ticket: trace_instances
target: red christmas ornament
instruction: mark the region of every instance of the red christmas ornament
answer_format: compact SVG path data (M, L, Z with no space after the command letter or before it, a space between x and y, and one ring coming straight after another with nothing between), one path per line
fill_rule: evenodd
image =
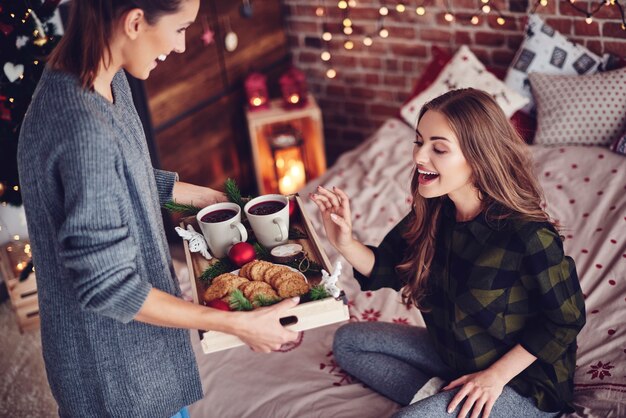
M241 242L236 244L229 250L228 254L229 258L236 266L240 267L256 258L256 253L254 247L250 244L245 242Z
M296 212L298 205L295 199L295 198L289 200L289 209L288 207L289 213L289 217L291 218Z
M216 299L207 303L207 306L216 309L226 311L231 311L230 307L228 303L220 299Z

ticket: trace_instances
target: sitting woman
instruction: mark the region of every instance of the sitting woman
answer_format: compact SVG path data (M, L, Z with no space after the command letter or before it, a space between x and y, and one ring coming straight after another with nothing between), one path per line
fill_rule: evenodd
M540 187L534 175L527 148L494 100L486 93L472 89L450 91L426 104L419 115L413 158L417 166L412 180L413 210L394 228L377 248L368 247L353 239L349 199L343 191L319 188L312 197L321 212L329 242L354 266L355 276L365 291L388 287L402 291L403 302L421 309L428 330L400 324L384 323L350 323L338 329L334 343L334 356L343 369L373 389L404 406L393 417L458 416L549 417L571 409L577 335L585 323L584 303L573 260L565 255L556 226L542 208ZM442 378L447 383L444 387L423 395Z

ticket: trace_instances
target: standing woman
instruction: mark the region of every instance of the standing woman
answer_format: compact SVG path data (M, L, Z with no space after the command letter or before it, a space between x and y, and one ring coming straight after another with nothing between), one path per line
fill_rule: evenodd
M284 329L279 322L281 312L295 305L298 300L287 300L272 307L249 313L219 311L183 301L174 275L162 223L160 205L169 200L203 206L226 199L223 194L211 189L180 182L175 173L152 169L143 131L123 69L142 80L171 52L183 53L185 46L185 30L196 19L200 0L73 0L68 27L63 38L50 57L22 126L18 152L19 173L37 275L43 352L49 383L62 417L169 417L203 396L188 329L216 330L237 335L256 351L268 352L297 337L297 333Z
M427 103L420 112L413 156L416 167L412 182L413 211L388 234L377 248L367 247L352 238L349 197L338 188L332 191L320 188L313 198L320 210L329 240L355 268L355 276L365 291L387 287L402 290L403 302L421 309L427 329L391 323L354 323L343 326L336 333L333 350L339 366L366 384L404 407L393 417L466 417L551 417L571 408L576 352L576 337L585 322L584 303L573 260L564 255L561 238L541 206L541 192L525 145L494 100L484 92L472 88L449 92ZM428 393L426 389L440 378L448 383L438 392Z

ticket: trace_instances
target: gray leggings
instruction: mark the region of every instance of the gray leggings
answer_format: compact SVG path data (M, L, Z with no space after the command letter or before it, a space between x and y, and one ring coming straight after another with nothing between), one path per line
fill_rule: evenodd
M416 393L427 381L436 376L448 382L460 376L442 362L435 350L425 329L407 325L378 322L348 323L338 329L334 338L333 351L335 359L344 370L371 388L405 407L394 414L393 418L432 417L447 417L456 416L460 411L463 401L457 407L454 415L447 414L446 408L460 388L438 393L408 406ZM551 413L543 412L536 407L533 400L522 396L506 385L504 390L493 406L490 417L531 417L544 418L556 416L556 412Z

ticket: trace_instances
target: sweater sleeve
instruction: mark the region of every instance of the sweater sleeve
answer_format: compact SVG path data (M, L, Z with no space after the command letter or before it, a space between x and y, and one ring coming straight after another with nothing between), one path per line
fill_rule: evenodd
M83 309L101 314L125 323L131 321L140 309L152 287L150 283L137 275L135 263L137 248L128 225L126 212L131 209L122 204L121 194L125 190L123 182L124 169L118 149L113 138L107 137L106 130L83 126L78 132L68 134L69 139L64 142L58 154L57 168L64 195L64 219L60 227L58 236L61 261L71 275L78 300Z
M546 228L542 228L532 235L527 242L526 255L522 263L523 281L538 305L538 314L526 327L522 334L521 345L528 351L544 362L551 363L558 359L571 344L575 343L576 337L584 325L586 320L584 302L574 262L571 258L564 255L561 241L557 233Z
M354 268L354 275L360 285L362 290L376 290L385 287L391 288L397 291L401 289L404 284L398 276L396 270L396 266L402 261L407 245L407 241L401 236L405 230L407 220L410 215L408 215L388 233L378 247L368 246L374 253L375 257L375 261L373 269L369 277L363 275Z
M166 171L154 168L153 169L158 191L159 201L160 205L162 206L166 203L173 200L173 188L175 182L179 181L179 177L177 173L173 172Z

